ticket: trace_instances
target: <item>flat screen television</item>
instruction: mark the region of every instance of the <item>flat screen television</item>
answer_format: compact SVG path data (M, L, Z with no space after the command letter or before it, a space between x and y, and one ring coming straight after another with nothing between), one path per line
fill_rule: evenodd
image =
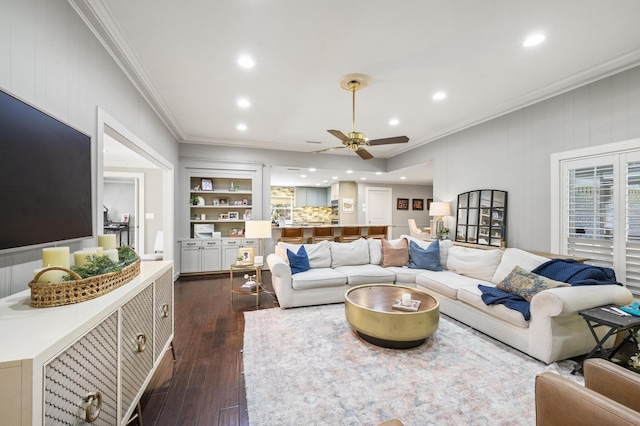
M93 211L91 137L0 89L0 253L47 245L56 242L69 242L93 237Z

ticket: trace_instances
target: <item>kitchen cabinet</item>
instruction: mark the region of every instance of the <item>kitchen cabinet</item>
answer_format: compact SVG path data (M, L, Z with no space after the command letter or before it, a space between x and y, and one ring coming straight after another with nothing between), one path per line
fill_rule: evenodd
M295 187L295 207L320 206L329 206L330 204L328 197L328 192L327 188L303 187Z

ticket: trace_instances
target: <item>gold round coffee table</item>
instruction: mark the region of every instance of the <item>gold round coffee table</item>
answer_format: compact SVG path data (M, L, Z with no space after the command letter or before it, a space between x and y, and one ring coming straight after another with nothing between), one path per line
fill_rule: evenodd
M422 344L437 330L439 322L439 302L431 295L423 291L413 288L404 286L387 284L371 284L354 287L345 292L345 314L348 322L362 339L379 346L397 349L403 349L416 347ZM420 301L420 305L416 312L398 310L392 307L397 300L402 298L403 293L411 294L411 299Z

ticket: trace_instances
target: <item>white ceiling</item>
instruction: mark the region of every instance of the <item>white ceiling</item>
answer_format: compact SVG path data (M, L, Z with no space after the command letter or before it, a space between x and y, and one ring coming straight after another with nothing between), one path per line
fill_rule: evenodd
M406 134L410 140L407 144L373 147L368 150L377 158L388 158L442 136L603 77L640 63L640 0L548 0L531 2L508 0L478 1L404 0L400 2L381 0L264 1L260 0L209 1L201 0L71 0L180 141L308 152L341 144L326 129L351 130L351 93L339 87L339 81L349 73L362 73L371 77L370 85L356 94L356 129L374 139ZM523 39L536 32L544 33L546 40L534 48L522 47ZM246 53L256 61L252 69L240 69L236 60ZM252 105L244 110L236 105L239 97L247 97ZM436 91L446 91L447 98L437 102L431 98ZM247 125L246 132L235 129L240 122ZM387 124L392 117L399 120L397 127Z

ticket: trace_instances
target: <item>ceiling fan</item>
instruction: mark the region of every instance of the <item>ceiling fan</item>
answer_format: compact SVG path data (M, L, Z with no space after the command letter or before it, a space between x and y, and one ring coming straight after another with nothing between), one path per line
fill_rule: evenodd
M358 90L367 86L369 82L369 78L361 74L349 74L341 81L340 86L344 89L352 92L352 131L346 134L338 130L327 130L328 132L342 141L343 146L334 147L315 152L325 152L343 148L348 148L357 154L363 159L367 160L373 158L373 155L366 150L363 146L374 146L409 142L409 138L405 136L400 136L380 139L368 140L364 133L355 131L355 94Z

